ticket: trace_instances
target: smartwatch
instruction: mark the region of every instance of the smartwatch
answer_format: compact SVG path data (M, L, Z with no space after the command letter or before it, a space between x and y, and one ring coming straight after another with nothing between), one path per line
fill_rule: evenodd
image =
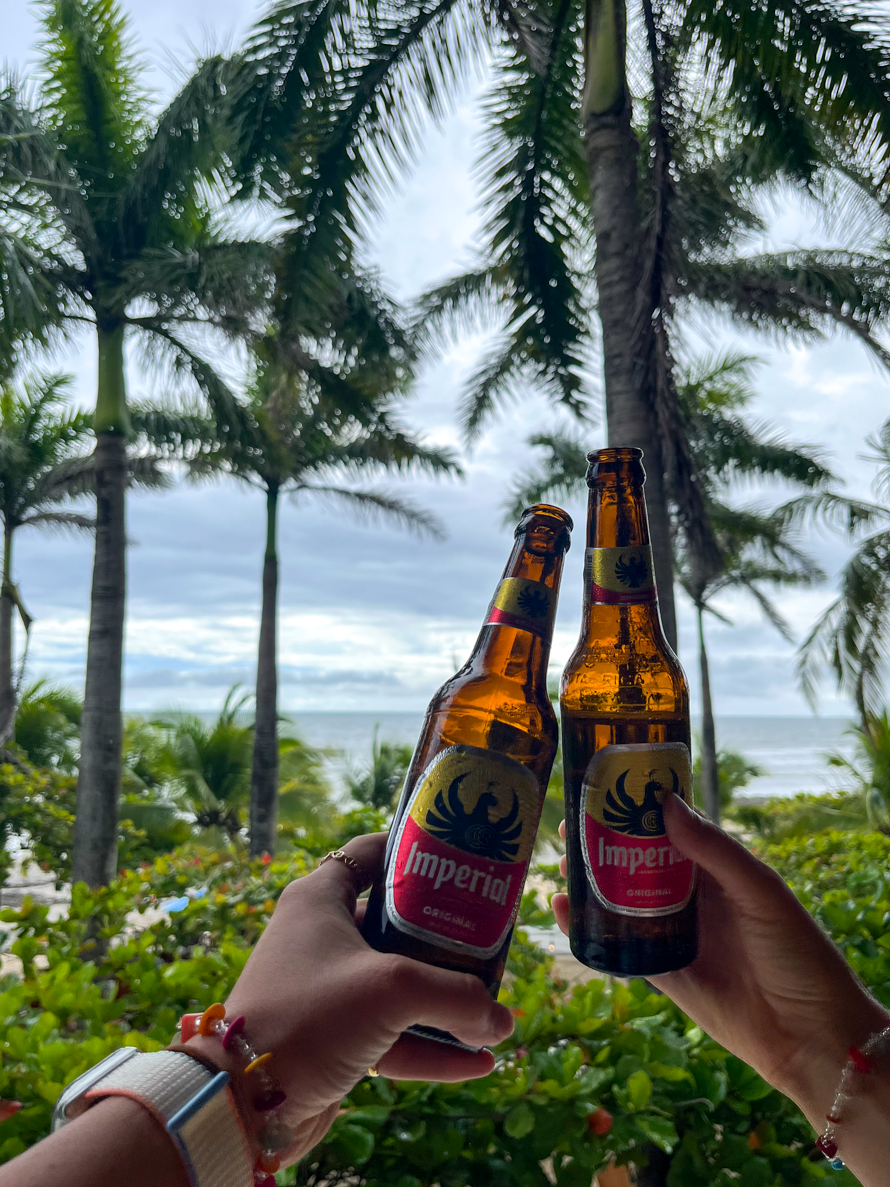
M167 1051L144 1053L123 1046L65 1087L52 1113L52 1131L58 1130L101 1100L113 1096L127 1097L142 1105L169 1134L178 1147L193 1187L254 1187L254 1157L229 1085L229 1073L222 1071L215 1072L183 1052Z

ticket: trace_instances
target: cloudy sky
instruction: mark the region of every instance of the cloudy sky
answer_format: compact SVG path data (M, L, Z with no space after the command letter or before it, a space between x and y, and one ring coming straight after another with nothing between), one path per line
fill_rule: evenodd
M506 410L464 461L465 481L389 483L438 515L450 534L443 544L418 539L390 527L354 523L337 508L306 501L285 507L281 519L281 630L282 706L288 709L419 709L469 649L509 548L512 532L502 525L502 505L513 473L534 459L524 441L530 432L558 425L560 417L532 396ZM131 498L125 706L140 711L177 704L209 709L219 706L230 684L253 679L264 525L262 501L255 491L224 484ZM713 324L692 330L689 342L710 350L733 342L760 356L757 412L798 441L822 447L851 492L867 496L872 471L862 459L866 438L888 414L888 382L858 345L841 336L807 348L778 345ZM471 169L478 137L472 88L442 129L428 131L423 157L375 230L374 258L394 292L405 299L457 270L471 257L479 217ZM91 558L89 540L20 533L15 573L34 621L29 671L75 684L82 680ZM795 686L793 652L744 600L728 597L719 604L734 624L710 623L716 704L720 714L791 715L808 711ZM195 56L209 48L234 45L257 9L245 0L123 0L147 62L146 84L167 94ZM462 384L479 355L481 341L468 339L423 374L405 416L432 441L461 448L454 415ZM579 530L568 560L552 660L557 671L572 649L578 630L584 509L570 506ZM837 229L821 227L791 199L772 210L769 239L751 249L844 242ZM5 53L10 64L29 74L38 21L28 0L7 0L4 10ZM833 595L831 586L778 598L799 637ZM73 372L79 397L89 402L96 373L88 341L55 358L54 366ZM694 687L696 662L692 615L681 607L681 654ZM848 553L846 541L826 535L815 542L825 566L835 573ZM158 380L142 373L134 357L129 374L132 395L159 397ZM848 707L826 685L821 711L844 714ZM601 430L592 429L591 448L603 443Z

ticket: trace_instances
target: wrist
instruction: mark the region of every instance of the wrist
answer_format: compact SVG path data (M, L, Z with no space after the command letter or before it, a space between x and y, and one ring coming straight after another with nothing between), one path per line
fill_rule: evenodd
M862 1048L871 1037L890 1025L890 1013L858 985L856 991L838 1009L834 1018L807 1043L801 1046L778 1078L776 1086L799 1106L817 1132L821 1133L848 1060L851 1047Z

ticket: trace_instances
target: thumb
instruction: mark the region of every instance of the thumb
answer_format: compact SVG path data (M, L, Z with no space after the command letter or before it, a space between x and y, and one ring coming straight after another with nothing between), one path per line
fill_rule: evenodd
M685 856L689 858L709 874L721 887L727 896L738 904L761 908L775 907L777 892L793 898L781 877L711 821L692 810L679 795L669 794L664 803L664 820L671 843Z
M390 1006L396 1023L402 1030L417 1023L448 1031L463 1042L474 1047L496 1045L513 1032L513 1020L510 1011L492 999L482 981L473 974L453 972L407 958L398 957L391 981Z

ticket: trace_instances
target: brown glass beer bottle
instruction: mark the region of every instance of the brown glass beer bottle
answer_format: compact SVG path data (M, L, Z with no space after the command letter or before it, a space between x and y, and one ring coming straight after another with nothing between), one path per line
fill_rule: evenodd
M580 640L563 673L560 696L565 784L571 951L584 965L614 974L646 976L684 967L695 957L697 943L694 865L669 844L661 811L665 795L673 791L692 803L689 702L686 678L663 633L657 603L643 486L645 479L639 448L602 449L588 455L589 516L585 571L585 597Z
M446 968L478 975L495 997L499 987L557 745L557 719L547 691L548 660L563 561L570 542L571 518L559 508L538 504L525 511L516 530L514 547L468 662L432 697L390 832L383 877L373 886L362 930L367 941L379 951L396 952Z

